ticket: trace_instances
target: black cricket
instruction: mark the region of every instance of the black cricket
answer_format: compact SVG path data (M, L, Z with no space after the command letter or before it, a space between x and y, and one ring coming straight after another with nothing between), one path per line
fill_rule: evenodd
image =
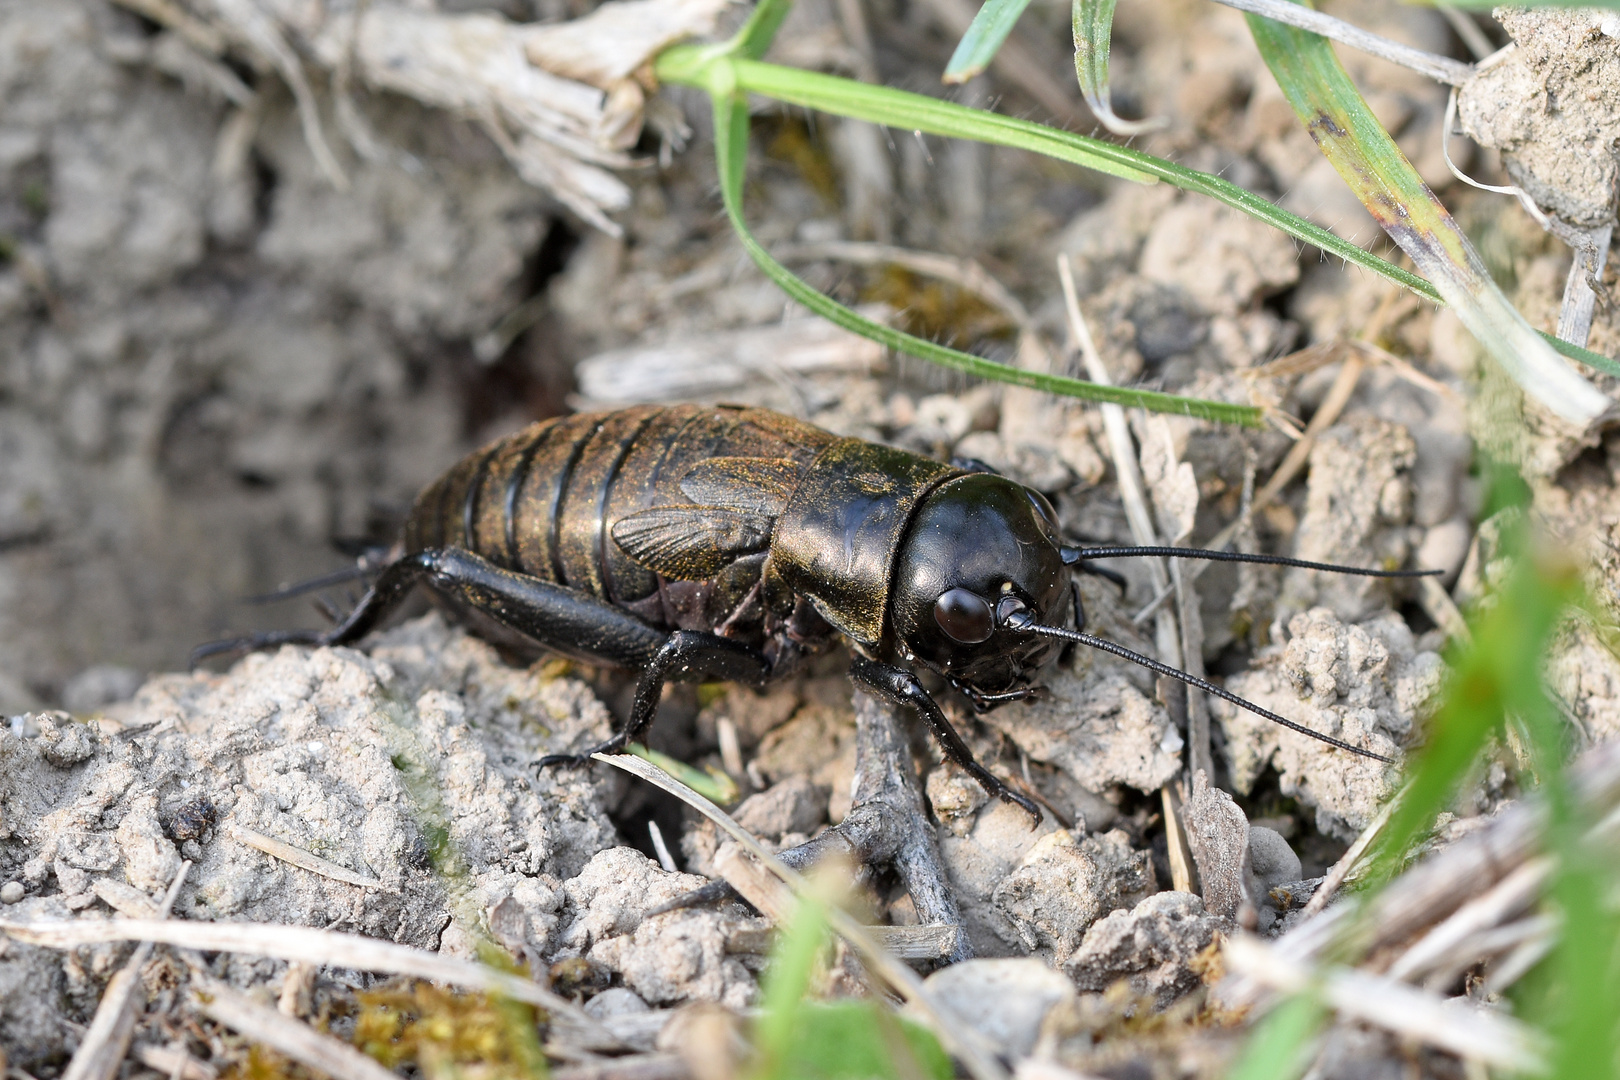
M573 658L640 672L628 720L612 738L577 754L543 757L540 766L585 764L592 753L617 753L646 735L667 680L728 680L758 685L785 675L841 635L851 645L850 679L882 700L917 709L951 759L992 794L1040 817L1035 805L981 766L917 676L919 667L938 673L979 711L1036 694L1035 676L1070 641L1111 652L1343 750L1382 761L1382 756L1303 727L1196 677L1084 632L1085 619L1070 571L1110 574L1089 565L1092 559L1157 556L1255 562L1382 577L1417 576L1433 571L1387 571L1187 548L1074 546L1064 542L1045 496L973 463L947 464L887 446L837 436L782 414L742 406L636 407L543 421L467 456L418 496L399 540L383 559L281 591L279 597L363 576L370 586L355 608L328 631L270 631L202 646L193 658L289 643L351 645L376 627L416 585L426 585L442 605L488 638L535 643Z

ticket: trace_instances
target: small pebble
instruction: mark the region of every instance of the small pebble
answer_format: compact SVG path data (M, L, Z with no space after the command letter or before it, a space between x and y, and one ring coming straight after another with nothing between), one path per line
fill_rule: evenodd
M23 899L26 891L24 885L19 881L13 880L0 887L0 903L15 904Z
M972 959L943 968L929 976L925 983L930 992L956 1016L1017 1057L1026 1057L1032 1052L1050 1012L1066 1004L1072 1008L1078 1001L1076 990L1069 979L1036 957Z

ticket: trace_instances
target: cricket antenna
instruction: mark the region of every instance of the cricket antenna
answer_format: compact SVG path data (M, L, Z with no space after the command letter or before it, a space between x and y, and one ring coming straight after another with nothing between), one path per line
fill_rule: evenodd
M366 567L357 563L355 566L344 568L302 581L281 586L270 592L243 598L243 602L251 604L265 604L284 600L363 578L369 572Z
M1078 643L1107 652L1221 698L1239 707L1299 733L1360 756L1392 765L1392 759L1318 732L1269 711L1210 682L1133 651L1109 640L1073 630L1040 624L1027 609L1017 609L997 619L1003 628Z
M1440 575L1443 570L1385 570L1321 563L1281 556L1165 546L1131 546L1075 547L1063 546L1060 550L1064 565L1073 566L1085 560L1124 557L1169 557L1285 566L1363 576L1387 578L1410 578Z

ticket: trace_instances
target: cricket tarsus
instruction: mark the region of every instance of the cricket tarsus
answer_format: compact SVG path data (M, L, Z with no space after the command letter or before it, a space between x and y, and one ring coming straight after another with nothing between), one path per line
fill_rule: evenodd
M189 659L192 669L208 659L223 656L238 657L251 652L288 644L299 645L318 645L326 643L327 634L318 631L289 630L285 631L268 631L205 643L193 649Z

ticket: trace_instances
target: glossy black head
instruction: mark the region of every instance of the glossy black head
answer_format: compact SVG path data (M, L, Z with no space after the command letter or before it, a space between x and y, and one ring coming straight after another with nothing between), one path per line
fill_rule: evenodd
M1060 643L998 628L997 608L1017 604L1047 625L1063 625L1070 601L1069 572L1064 563L1052 509L1043 496L1004 477L981 473L958 477L940 486L921 503L903 540L894 569L890 605L897 652L987 695L1026 685L1030 673L1056 656Z

